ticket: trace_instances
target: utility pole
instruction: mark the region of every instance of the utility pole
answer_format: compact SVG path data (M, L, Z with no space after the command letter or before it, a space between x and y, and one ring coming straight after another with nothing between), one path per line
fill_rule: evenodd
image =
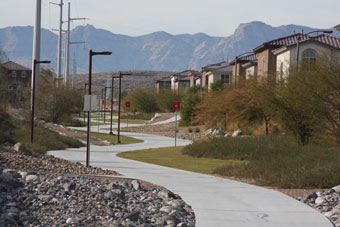
M60 17L59 30L58 51L57 68L57 78L60 79L61 77L61 57L62 41L62 25L63 21L62 20L62 16L63 0L60 0L60 4L54 3L49 3L55 5L56 5L60 7Z
M68 18L67 22L68 26L66 36L66 43L65 50L66 48L65 55L65 66L64 79L64 83L67 84L69 80L69 69L70 59L69 61L70 55L70 44L82 44L86 42L70 42L70 22L74 20L85 20L88 18L71 18L70 7L70 3L68 3Z
M41 19L41 0L36 0L36 9L35 24L33 38L33 48L32 65L32 69L36 66L35 61L40 61L40 43ZM35 80L37 84L39 83L40 73L40 67L41 66L37 65L35 74L34 76L32 72L31 87L32 89L33 87L33 78L35 75ZM30 90L33 91L33 89Z

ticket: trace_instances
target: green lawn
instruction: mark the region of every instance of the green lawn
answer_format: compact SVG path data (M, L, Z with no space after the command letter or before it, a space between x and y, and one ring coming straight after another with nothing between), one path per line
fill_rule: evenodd
M118 154L119 157L150 163L179 169L201 173L208 174L212 174L216 168L221 167L228 165L239 165L246 162L245 161L231 160L224 160L205 158L199 158L187 156L182 154L181 151L184 147L167 147L169 148L150 149L126 152Z
M107 132L107 134L95 132L91 132L91 136L93 136L103 140L106 140L112 143L116 144L117 142L117 135L109 135ZM124 136L120 136L121 144L128 144L141 143L145 141L137 139L130 137ZM86 131L78 130L74 130L83 133L87 133Z

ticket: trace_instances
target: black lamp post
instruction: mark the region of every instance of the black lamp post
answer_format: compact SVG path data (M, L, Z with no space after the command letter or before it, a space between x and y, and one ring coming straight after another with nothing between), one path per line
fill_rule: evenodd
M110 55L113 53L111 52L95 52L91 49L89 52L89 72L88 91L88 95L91 95L92 75L92 56L99 55ZM90 127L91 115L90 117L91 111L91 105L88 107L90 108L88 112L87 129L87 142L86 161L86 167L89 167L90 149ZM91 97L90 98L91 100Z
M31 104L31 137L30 139L32 145L33 143L34 128L34 124L35 104L35 79L36 65L39 64L48 64L52 61L38 61L35 59L34 58L33 70L32 75L33 73L32 80L32 87Z
M297 72L299 68L299 54L300 44L299 46L301 37L300 34L297 38L297 49L296 62ZM320 32L325 33L331 33L334 31L330 30L314 30L316 31L312 31L304 34L302 35L307 35L312 33L316 33ZM338 24L339 28L340 28L340 27Z
M253 52L247 52L243 53L235 57L235 83L236 85L237 77L237 72L238 74L237 70L238 72L237 68L237 64L238 64L237 60L244 55L249 54L253 54Z
M119 75L118 77L116 76L112 76L111 85L111 107L110 122L110 130L109 134L111 135L115 135L114 134L112 130L112 126L113 114L113 103L114 87L114 80L115 78L119 78Z
M125 73L119 72L119 96L118 117L118 131L117 144L120 144L121 143L120 138L120 123L121 107L121 79L123 75L133 75L130 73Z

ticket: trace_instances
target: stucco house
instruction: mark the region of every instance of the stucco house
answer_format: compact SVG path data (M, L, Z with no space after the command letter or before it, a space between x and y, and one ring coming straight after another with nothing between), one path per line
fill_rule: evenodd
M289 69L292 67L297 67L298 62L305 60L315 60L319 56L326 55L330 55L336 52L340 53L339 49L340 45L340 38L326 34L311 36L299 33L297 34L295 42L292 42L273 51L274 56L276 56L276 67L277 79L285 79L289 74Z
M252 77L257 76L257 55L253 53L254 54L250 54L240 57L239 57L230 62L230 65L232 65L232 79L234 84L238 83L242 80L246 79L250 79Z
M161 90L170 90L171 88L171 78L166 77L161 79L160 79L156 81L156 90L158 94Z
M201 84L202 84L201 88L208 88L208 90L210 90L213 83L219 80L221 80L226 84L231 84L232 82L232 70L233 72L232 66L229 62L225 61L220 62L215 64L211 64L203 67L200 70L202 74Z
M185 70L185 71L173 74L170 78L171 82L171 89L174 91L183 91L189 88L190 86L190 77L193 76L201 74L197 71L191 70Z

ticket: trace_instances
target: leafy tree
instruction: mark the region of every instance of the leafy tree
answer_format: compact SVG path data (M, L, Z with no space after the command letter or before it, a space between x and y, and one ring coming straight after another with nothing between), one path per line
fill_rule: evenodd
M52 122L59 123L63 123L66 121L70 121L72 117L72 114L78 113L82 110L83 104L83 98L82 91L80 90L65 86L61 82L58 86L55 82L53 72L47 69L41 68L41 78L40 83L37 87L36 98L36 116L41 119Z
M202 99L202 94L199 87L193 87L189 89L185 95L182 100L181 107L181 116L180 125L183 126L187 126L193 124L196 114L197 114L196 107L201 101Z
M160 110L158 105L157 104L155 93L149 90L143 89L137 89L129 94L123 99L123 103L128 100L131 102L131 110L135 110L139 112L148 113L152 113L156 112Z
M173 101L181 101L183 95L180 93L175 92L171 90L161 90L156 96L157 104L162 112L171 112L172 110L172 105Z
M322 129L322 121L320 121L320 117L321 105L315 105L315 99L302 87L297 82L299 79L299 73L291 73L287 82L282 82L275 85L270 85L270 82L264 81L258 85L258 94L260 99L277 122L285 129L293 134L302 145L307 145L314 134Z

